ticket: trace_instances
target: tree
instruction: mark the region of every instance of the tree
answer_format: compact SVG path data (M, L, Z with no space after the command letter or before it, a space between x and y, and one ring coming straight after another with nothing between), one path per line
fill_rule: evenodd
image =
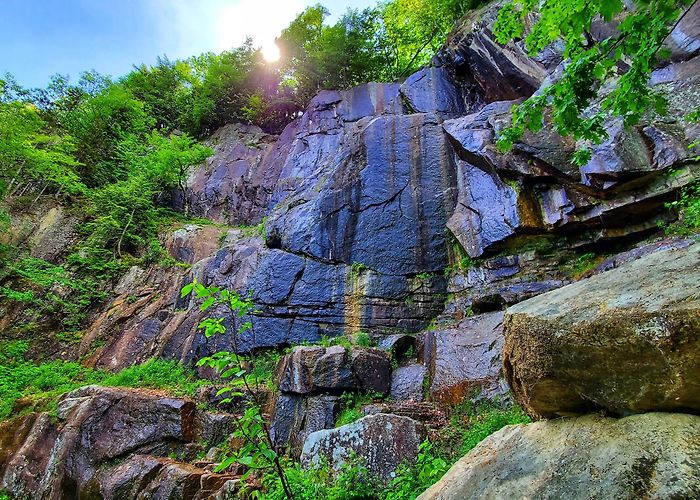
M84 192L85 188L76 171L80 164L74 158L75 144L71 137L51 132L35 106L16 101L0 104L0 198L13 195L29 182L33 182L42 192L49 188L55 191L62 190L71 194L78 194Z
M144 140L148 131L152 128L154 120L149 115L143 102L136 99L121 84L112 84L95 96L85 95L72 107L61 107L55 111L55 122L64 129L76 140L76 155L83 167L81 174L85 184L91 187L99 187L112 182L123 180L128 175L128 171L119 159L119 153L126 143L132 144Z
M110 183L92 192L90 196L91 202L87 210L92 219L85 225L89 235L86 246L99 250L105 248L111 248L117 257L121 257L124 249L134 252L152 245L158 246L156 238L160 217L157 203L160 198L171 190L177 188L185 191L184 183L190 167L199 163L212 154L212 150L203 146L187 135L165 137L155 131L150 134L147 144L136 142L124 143L120 152L120 160L128 175L122 180Z
M440 47L456 21L475 5L482 2L458 0L391 0L381 4L380 11L384 29L383 35L392 53L394 78L404 77L414 72L427 63L431 57Z
M560 38L566 44L563 54L566 64L559 79L514 108L512 126L504 131L499 142L500 147L505 150L522 137L526 130L539 131L546 116L560 135L573 137L581 145L573 160L580 165L585 164L591 157L589 145L601 142L606 136L604 124L609 117L621 117L627 126L634 125L651 109L663 114L665 107L665 98L648 85L649 75L663 57L663 43L680 19L684 8L692 4L693 0L634 0L634 9L626 10L622 0L515 0L501 8L494 30L498 41L503 44L522 39L532 56ZM620 18L615 34L603 40L596 41L591 33L591 24L600 18L607 22ZM537 13L537 20L526 34L524 20L530 13Z
M249 470L241 477L244 479L253 472L267 472L272 471L280 482L286 498L291 500L295 498L279 455L276 451L263 409L264 402L252 388L248 373L241 356L236 352L235 345L236 333L233 333L234 352L220 351L199 360L196 366L206 366L216 369L222 380L228 380L232 384L217 391L217 397L224 395L223 404L230 403L234 397L246 397L246 409L243 415L236 419L236 428L232 436L242 442L242 447L224 458L214 471L221 472L236 462L244 466ZM255 311L254 304L250 298L241 297L238 293L212 286L206 287L195 280L182 288L180 296L183 298L191 295L200 302L200 311L206 311L214 307L225 310L227 316L235 318L238 335L250 330L254 331L253 323L249 319ZM210 317L203 320L198 326L206 338L227 333L225 325L226 317ZM254 356L250 362L253 371ZM245 389L245 394L238 389ZM256 384L260 381L252 381Z
M171 62L167 57L158 57L156 65L150 67L143 65L137 67L124 78L122 83L133 97L144 103L146 112L155 120L155 128L169 132L181 127L181 120L182 108L186 106L188 98L197 82L190 66L186 61Z

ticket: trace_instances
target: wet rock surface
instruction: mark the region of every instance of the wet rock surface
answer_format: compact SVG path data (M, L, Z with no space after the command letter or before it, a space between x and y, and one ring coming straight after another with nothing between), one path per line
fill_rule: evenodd
M467 398L481 394L490 398L505 394L508 390L502 373L503 321L503 312L493 312L464 319L453 327L445 330L432 330L425 335L425 356L430 376L430 384L429 388L431 399L452 404L457 404Z
M697 438L700 428L700 417L681 414L650 413L617 419L589 416L506 427L487 438L451 468L443 478L420 496L420 500L459 500L469 498L541 498L545 499L632 498L694 498L700 491L700 471L695 464L700 460Z
M279 393L275 401L271 424L271 436L276 447L280 449L288 449L297 457L300 453L306 437L316 431L333 428L337 417L341 409L341 394L346 393L374 393L385 395L389 393L391 380L391 363L389 355L382 350L366 348L348 348L338 345L329 347L313 346L302 346L294 348L291 353L285 356L278 365L276 376Z
M418 333L444 312L447 293L460 295L448 307L487 313L567 284L572 278L549 268L546 258L539 270L524 277L522 259L537 260L516 250L536 238L567 238L578 235L598 246L639 241L658 229L658 222L674 218L664 205L700 176L688 145L700 136L700 128L681 119L685 112L699 105L698 57L692 57L695 37L689 14L673 33L675 56L653 74L652 85L669 97L669 116L649 119L629 131L611 122L609 140L595 148L590 163L579 169L570 161L576 145L557 136L549 127L524 137L507 155L497 151L496 142L510 119L511 106L536 91L561 62L556 45L532 59L519 43L500 47L490 31L500 5L499 1L470 13L431 65L399 84L366 84L343 91L321 91L302 114L276 138L247 125L227 125L210 139L216 154L192 175L180 206L221 223L249 227L184 227L168 238L171 255L193 269L145 269L140 280L125 283L120 294L95 318L80 348L83 355L97 342L109 340L93 357L94 364L114 370L155 355L187 362L220 349L246 352L365 332L375 338ZM194 303L179 299L179 288L192 279L253 295L257 312L249 319L255 327L244 335L236 336L237 322L227 321L228 334L207 341L195 328L201 318ZM444 271L461 257L453 252L454 243L470 257L487 260L480 270L446 280ZM493 255L522 261L495 265Z
M294 348L291 354L284 356L277 369L277 378L280 391L304 395L306 394L333 391L358 390L388 394L391 375L390 357L383 350L366 348L347 348L339 345L325 348L320 346L302 346Z
M425 388L424 381L427 374L427 369L423 364L415 363L397 367L392 373L390 394L392 399L399 401L404 401L408 400L417 401L422 401L425 397L424 392Z

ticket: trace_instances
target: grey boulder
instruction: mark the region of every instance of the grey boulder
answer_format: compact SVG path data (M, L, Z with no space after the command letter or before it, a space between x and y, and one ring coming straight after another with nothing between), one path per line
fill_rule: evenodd
M700 417L682 414L649 413L627 417L620 420L591 415L578 418L539 422L527 425L508 426L488 437L452 467L443 478L421 495L418 500L439 500L526 498L549 499L637 499L697 498L700 494L700 448L697 443L700 432Z

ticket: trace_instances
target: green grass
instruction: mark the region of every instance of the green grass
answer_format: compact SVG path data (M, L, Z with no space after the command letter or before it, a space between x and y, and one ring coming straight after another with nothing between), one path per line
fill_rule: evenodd
M13 407L19 398L28 397L35 401L40 409L49 409L60 395L83 386L95 384L116 387L140 387L166 390L175 396L192 396L199 386L208 382L197 378L193 371L176 362L154 359L143 364L129 367L117 373L87 368L76 362L52 361L37 364L23 359L29 344L23 341L15 341L0 345L0 421L11 416Z
M669 209L678 211L678 220L672 224L665 227L666 233L684 236L689 236L694 235L700 232L700 182L694 182L681 190L677 200L666 205Z
M336 420L336 427L352 423L362 418L362 407L373 402L373 401L383 399L382 394L370 393L365 394L352 392L346 392L341 397L341 410Z

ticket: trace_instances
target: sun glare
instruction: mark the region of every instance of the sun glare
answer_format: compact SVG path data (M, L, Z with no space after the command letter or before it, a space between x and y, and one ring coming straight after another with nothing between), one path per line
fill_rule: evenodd
M274 42L264 45L261 50L264 58L268 63L272 63L277 62L280 58L281 54L278 46Z

